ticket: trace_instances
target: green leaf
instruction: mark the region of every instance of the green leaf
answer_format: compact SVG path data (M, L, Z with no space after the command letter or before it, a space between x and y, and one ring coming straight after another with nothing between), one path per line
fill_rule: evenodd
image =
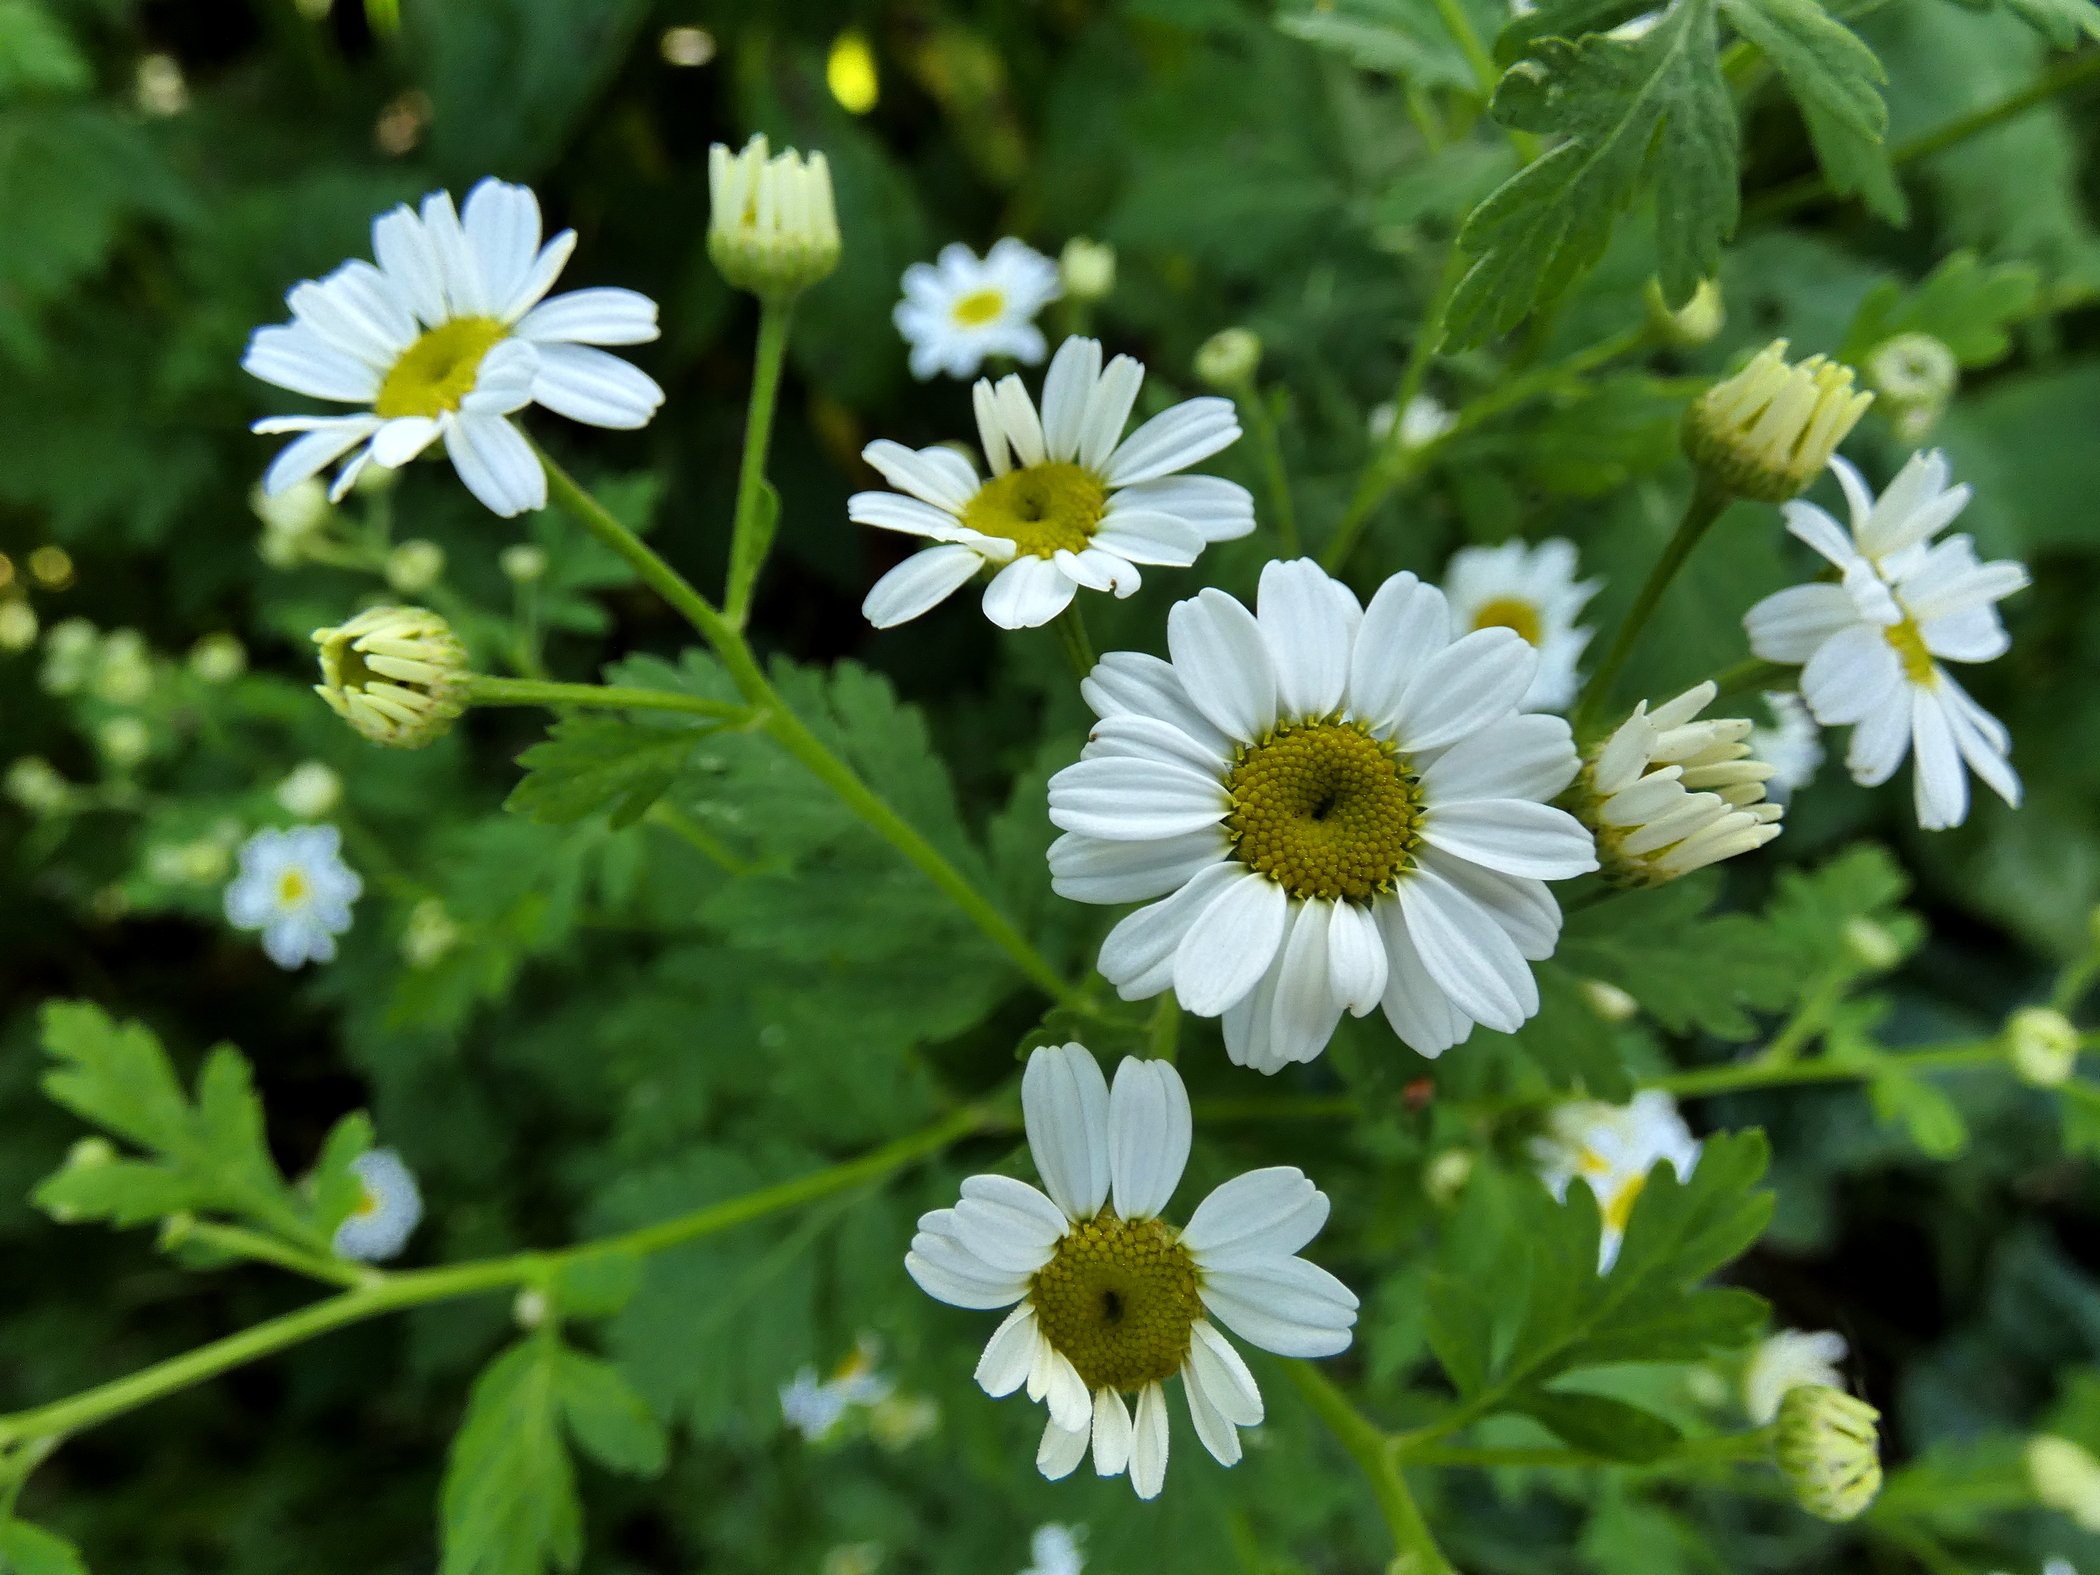
M354 1112L340 1119L331 1130L316 1161L309 1185L312 1202L312 1215L317 1232L332 1242L335 1232L363 1201L365 1187L351 1165L374 1146L375 1136L369 1117L362 1112Z
M632 1385L608 1362L565 1347L561 1351L555 1381L566 1423L583 1451L609 1469L629 1475L651 1477L660 1474L666 1462L668 1443L664 1428Z
M20 1521L10 1520L0 1524L0 1575L89 1575L84 1560L75 1545L54 1533ZM0 51L4 51L5 43L0 41Z
M1767 926L1744 914L1708 915L1719 885L1717 878L1694 876L1645 892L1629 893L1569 914L1555 963L1627 990L1666 1030L1677 1033L1699 1030L1733 1041L1747 1040L1759 1030L1752 1013L1777 1009L1792 1001L1799 981L1793 954Z
M558 1310L563 1316L588 1318L611 1315L624 1307L641 1285L645 1269L644 1261L631 1252L608 1249L562 1259L548 1287Z
M1343 0L1343 4L1319 6L1278 15L1275 26L1289 37L1336 52L1363 70L1387 73L1419 87L1477 91L1476 79L1468 61L1430 9L1406 0Z
M450 1451L441 1498L441 1575L539 1575L547 1569L575 1570L583 1553L583 1528L573 1469L559 1429L564 1350L550 1332L541 1332L501 1352L474 1382L464 1419Z
M2062 50L2075 48L2082 39L2100 40L2100 7L2091 0L2001 0L2004 8L2046 38L2053 47Z
M37 0L0 0L0 100L41 92L77 93L91 86L90 67L63 28Z
M1463 345L1512 328L1529 312L1556 300L1603 255L1616 219L1644 194L1655 196L1660 279L1668 300L1679 305L1718 268L1721 241L1734 230L1739 209L1736 112L1717 64L1714 0L1681 0L1639 39L1594 34L1575 41L1546 37L1505 76L1492 105L1496 118L1511 126L1561 139L1487 198L1465 221L1459 244L1475 259L1452 297L1447 324L1452 340Z
M1876 346L1902 333L1928 334L1946 345L1960 365L1974 369L1994 365L2012 352L2010 328L2032 315L2041 289L2038 272L2027 264L1986 264L1968 250L1948 256L1927 278L1908 290L1895 280L1882 280L1863 300L1839 353L1841 358L1856 365L1864 361Z
M1887 109L1879 89L1887 76L1873 50L1814 0L1719 0L1721 16L1776 66L1791 93L1805 110L1812 108L1833 124L1868 140L1879 141L1887 130Z
M1513 1398L1510 1408L1535 1419L1576 1450L1610 1460L1639 1463L1659 1458L1683 1439L1677 1425L1643 1408L1609 1396L1572 1391L1539 1389L1521 1392Z
M694 744L717 724L664 726L652 720L591 715L565 717L554 724L547 739L526 749L518 759L527 772L506 799L506 808L542 825L569 825L606 810L615 829L633 824L671 785L691 757Z

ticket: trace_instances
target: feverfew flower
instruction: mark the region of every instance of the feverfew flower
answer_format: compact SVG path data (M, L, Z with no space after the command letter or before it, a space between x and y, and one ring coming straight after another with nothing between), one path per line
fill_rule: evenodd
M1865 1511L1879 1493L1884 1478L1879 1458L1878 1410L1833 1386L1801 1385L1787 1391L1778 1412L1774 1460L1804 1511L1835 1524L1852 1520Z
M1404 410L1397 412L1393 402L1384 402L1372 407L1367 419L1367 430L1374 443L1396 442L1401 451L1414 452L1441 440L1457 425L1458 415L1430 394L1417 394L1409 400Z
M985 616L1004 628L1037 627L1058 617L1081 588L1131 595L1141 583L1137 564L1188 567L1209 543L1244 536L1254 528L1253 504L1245 488L1220 478L1174 474L1222 450L1241 435L1232 402L1201 396L1173 406L1121 438L1144 374L1136 360L1118 355L1104 369L1098 341L1072 337L1061 346L1046 375L1040 416L1017 375L977 382L972 394L990 479L981 481L971 460L949 446L914 451L887 439L869 445L862 456L901 492L865 491L848 500L851 520L938 542L908 558L880 579L864 601L863 614L879 629L901 624L937 605L983 568L999 568L982 596Z
M423 1216L423 1202L417 1182L397 1151L377 1148L358 1156L349 1166L361 1184L360 1200L336 1231L331 1245L338 1256L365 1262L379 1262L398 1256Z
M1741 718L1698 720L1698 713L1717 696L1717 686L1709 680L1649 711L1646 701L1585 760L1576 795L1578 817L1595 832L1603 874L1616 885L1653 886L1761 846L1779 835L1782 806L1765 801L1765 783L1775 768L1750 754L1751 722Z
M952 243L942 249L935 264L914 263L902 277L903 298L893 309L893 322L910 347L911 374L924 382L941 373L958 379L974 376L987 356L1005 356L1028 366L1042 362L1048 346L1034 319L1044 306L1063 293L1058 264L1016 238L998 240L981 260L963 244Z
M764 135L756 135L734 155L723 143L711 146L709 158L710 202L709 252L718 269L732 286L765 296L791 296L828 276L836 267L842 248L828 163L821 151L805 156L790 148L774 156Z
M544 299L574 249L575 232L565 230L543 246L539 202L529 189L485 178L456 212L449 192L430 193L417 213L402 205L374 221L374 264L354 259L320 281L303 281L287 295L292 321L256 330L242 363L249 373L294 393L362 408L352 414L268 418L253 425L257 433L299 433L265 472L264 493L280 495L348 454L330 493L340 499L369 462L390 469L404 466L440 439L467 489L497 515L511 516L546 505L542 465L510 417L533 402L577 421L608 428L644 427L663 400L663 390L638 368L591 346L639 344L658 337L655 303L629 289L591 288Z
M1753 726L1748 741L1751 755L1771 766L1774 774L1765 782L1766 796L1782 804L1811 781L1824 760L1820 730L1798 693L1769 691L1763 695L1772 721L1770 726Z
M1831 1331L1806 1331L1786 1329L1767 1337L1755 1350L1742 1376L1743 1411L1754 1424L1763 1426L1777 1418L1785 1394L1799 1385L1815 1385L1841 1389L1845 1386L1841 1364L1848 1358L1848 1346L1843 1336Z
M888 1397L895 1386L875 1368L879 1352L871 1340L863 1339L828 1379L819 1379L813 1366L800 1369L790 1383L780 1386L779 1395L784 1422L810 1442L820 1442L831 1435L854 1406L872 1406Z
M2010 737L2003 725L1974 701L1942 664L1990 662L2010 646L1994 604L2029 584L2026 568L2012 560L1980 562L1968 534L1932 540L1964 508L1972 489L1949 486L1948 462L1936 451L1914 455L1877 501L1858 472L1842 459L1831 462L1850 505L1850 533L1819 506L1797 501L1786 508L1788 529L1839 570L1839 582L1819 581L1778 592L1751 607L1744 620L1754 655L1768 661L1803 664L1800 693L1819 724L1854 727L1845 760L1855 782L1871 786L1886 781L1914 749L1914 807L1921 827L1933 831L1961 824L1968 814L1970 770L2010 805L2019 805L2022 786L2008 759Z
M1081 1575L1085 1562L1082 1540L1084 1528L1054 1523L1039 1526L1032 1535L1030 1545L1032 1564L1020 1575Z
M1430 1057L1465 1039L1476 1023L1509 1033L1539 1009L1530 963L1552 955L1562 921L1545 883L1596 869L1591 835L1550 801L1574 778L1578 762L1566 721L1516 711L1534 678L1538 653L1506 627L1460 632L1442 592L1405 572L1386 581L1367 608L1309 559L1266 566L1255 612L1214 588L1172 608L1167 626L1171 662L1133 652L1108 654L1081 687L1100 720L1078 762L1050 780L1049 818L1066 833L1048 850L1055 891L1080 902L1147 902L1105 938L1098 967L1126 1001L1173 988L1186 1011L1221 1017L1230 1058L1266 1072L1320 1055L1345 1009L1358 1017L1380 1007L1402 1042Z
M389 747L422 748L444 735L464 711L468 663L465 649L442 616L423 608L382 606L366 609L341 625L314 630L322 681L314 691L364 739Z
M1527 711L1564 711L1578 695L1576 668L1593 632L1576 624L1583 608L1604 582L1598 579L1576 580L1577 551L1571 542L1554 537L1533 546L1516 539L1495 547L1465 547L1454 553L1446 566L1443 587L1457 629L1466 630L1500 626L1514 630L1540 653L1536 675L1520 706Z
M1689 407L1683 429L1684 449L1710 485L1738 497L1777 504L1795 498L1812 483L1875 397L1855 390L1853 369L1816 354L1794 365L1786 362L1787 340L1774 341L1733 377L1716 384Z
M223 895L226 917L238 930L261 931L265 953L282 968L294 969L309 961L328 962L336 955L335 937L351 926L351 905L362 892L362 881L341 859L339 830L331 824L282 830L266 829L256 832L239 848L237 873Z
M983 1174L964 1181L958 1205L922 1215L905 1266L922 1290L954 1306L989 1309L1018 1304L989 1340L974 1374L987 1393L999 1397L1021 1388L1050 1410L1036 1464L1053 1481L1073 1472L1091 1444L1098 1475L1129 1474L1140 1498L1161 1491L1169 1452L1165 1380L1180 1376L1197 1437L1227 1467L1241 1458L1237 1428L1258 1425L1265 1412L1254 1378L1217 1323L1264 1349L1299 1358L1330 1356L1348 1348L1357 1298L1332 1275L1295 1255L1326 1221L1329 1201L1299 1170L1281 1166L1246 1173L1213 1190L1181 1229L1158 1218L1181 1178L1193 1138L1187 1094L1170 1063L1124 1059L1111 1089L1090 1052L1070 1044L1036 1049L1025 1070L1021 1100L1030 1151L1048 1194L1010 1177Z
M1631 1213L1656 1164L1666 1161L1681 1180L1691 1175L1701 1150L1668 1094L1647 1089L1623 1107L1585 1100L1564 1103L1551 1112L1546 1130L1532 1141L1532 1155L1540 1176L1557 1199L1564 1199L1571 1184L1579 1178L1596 1194L1602 1217L1599 1270L1604 1273L1615 1262Z

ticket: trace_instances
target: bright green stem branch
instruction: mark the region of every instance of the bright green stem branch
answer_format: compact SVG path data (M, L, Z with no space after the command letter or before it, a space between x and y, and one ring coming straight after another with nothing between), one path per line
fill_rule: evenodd
M1728 494L1708 481L1702 472L1679 524L1621 622L1606 653L1585 686L1573 717L1573 727L1579 741L1595 726L1613 686L1665 591L1702 537L1732 501Z
M724 719L745 719L751 714L748 706L674 691L626 686L610 686L531 679L510 679L477 675L470 680L467 697L470 704L488 706L575 706L607 709L671 711Z
M1302 548L1290 486L1278 432L1266 398L1250 379L1238 392L1237 404L1253 435L1263 468L1267 506L1284 558L1294 558L1300 555Z
M859 1158L620 1235L550 1254L528 1253L400 1274L376 1275L366 1284L69 1398L0 1418L0 1452L28 1440L63 1438L323 1334L391 1312L539 1283L561 1263L608 1253L645 1255L880 1180L995 1122L997 1112L974 1105Z
M766 298L762 304L736 499L725 602L725 616L735 628L742 629L777 527L777 501L766 494L765 466L792 316L792 297Z
M1893 167L1936 154L2016 117L2066 91L2100 76L2100 48L2089 48L2051 68L2024 89L1893 147L1888 156ZM1775 219L1834 194L1826 176L1817 173L1782 186L1749 205L1745 221L1753 223Z
M1606 1460L1583 1451L1553 1446L1525 1447L1479 1447L1427 1444L1406 1451L1407 1463L1426 1467L1573 1469L1623 1466L1627 1463ZM1773 1429L1766 1428L1748 1432L1685 1440L1664 1455L1631 1467L1636 1470L1665 1471L1678 1468L1763 1460L1770 1451Z
M753 710L763 714L766 733L822 782L854 813L953 900L1029 979L1058 1000L1074 1000L1078 995L1027 939L940 852L873 791L788 708L772 686L740 630L542 451L551 497L588 532L619 555L684 616L709 644Z
M1081 679L1088 677L1096 664L1096 654L1077 598L1053 620L1053 631L1072 670Z
M1400 1471L1391 1439L1353 1407L1352 1403L1315 1365L1294 1359L1284 1364L1288 1376L1306 1402L1364 1473L1393 1538L1396 1554L1388 1575L1453 1575Z
M1871 1060L1748 1061L1725 1066L1674 1073L1642 1084L1643 1088L1658 1089L1681 1099L1775 1087L1871 1079L1880 1070L1900 1071L1908 1074L1973 1070L2004 1064L2006 1054L2000 1041L1994 1037L1913 1053L1898 1053Z
M357 1264L309 1252L265 1234L239 1227L204 1221L192 1221L182 1228L179 1240L203 1244L234 1257L269 1263L309 1278L341 1286L359 1286L372 1278L373 1271Z

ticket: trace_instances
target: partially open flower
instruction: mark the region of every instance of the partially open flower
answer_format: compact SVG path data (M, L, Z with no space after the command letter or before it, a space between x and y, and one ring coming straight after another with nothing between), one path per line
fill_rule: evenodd
M390 1149L372 1149L350 1163L362 1189L357 1205L337 1229L332 1240L333 1250L340 1256L366 1262L378 1262L398 1256L423 1216L423 1201L416 1179L398 1153Z
M1826 1385L1800 1385L1787 1392L1779 1408L1774 1459L1804 1510L1832 1523L1852 1520L1865 1511L1880 1491L1882 1475L1878 1449L1878 1411L1863 1401Z
M2017 1076L2034 1087L2056 1087L2068 1082L2076 1068L2082 1038L2065 1013L2048 1007L2025 1007L2013 1013L2004 1030L2004 1044Z
M375 743L398 748L421 748L445 734L463 710L468 654L446 621L435 613L416 607L379 607L364 611L341 626L315 630L313 638L319 648L322 681L314 691L362 736Z
M720 143L711 147L709 158L710 202L709 252L719 271L732 286L764 296L791 296L829 276L836 268L842 247L828 165L821 151L806 156L792 149L772 155L766 137L757 134L736 154Z
M1711 388L1687 410L1683 436L1688 455L1710 481L1733 496L1776 504L1792 500L1812 484L1875 397L1855 390L1852 369L1816 354L1795 365L1786 362L1787 340L1776 340L1739 373Z

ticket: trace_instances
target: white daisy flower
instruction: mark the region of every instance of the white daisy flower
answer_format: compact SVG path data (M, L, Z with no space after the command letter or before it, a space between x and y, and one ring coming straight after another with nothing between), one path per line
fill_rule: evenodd
M1475 1024L1514 1032L1540 1005L1529 963L1551 956L1562 921L1545 883L1596 869L1591 835L1550 801L1574 778L1578 762L1566 721L1516 711L1534 676L1538 653L1506 627L1459 632L1442 592L1405 572L1386 581L1366 608L1309 559L1266 566L1256 613L1214 588L1172 608L1167 626L1171 661L1122 651L1105 656L1081 688L1100 720L1079 761L1050 780L1049 818L1066 833L1048 852L1056 892L1093 903L1150 902L1118 923L1104 941L1098 967L1126 1001L1173 989L1188 1012L1221 1017L1232 1060L1268 1072L1321 1053L1345 1009L1359 1017L1379 1006L1403 1043L1431 1057L1466 1038Z
M906 269L902 281L904 296L893 310L893 322L910 346L910 371L922 382L942 373L958 379L974 376L987 356L1005 356L1028 366L1042 362L1047 342L1033 321L1042 308L1063 293L1058 264L1017 239L1008 236L996 242L982 260L963 244L952 243L942 249L935 264L915 263Z
M254 423L256 433L299 433L264 474L264 493L279 495L348 454L330 493L339 500L368 463L397 469L441 439L461 479L478 500L502 517L540 508L546 501L545 476L531 446L509 418L532 402L583 423L610 428L644 427L664 399L662 388L637 368L592 346L640 344L658 337L656 304L631 290L594 287L544 299L575 247L576 233L565 230L543 245L539 202L529 189L485 178L457 212L448 191L428 194L419 214L402 205L374 221L372 263L353 259L320 281L303 281L287 295L292 321L254 332L243 368L266 382L318 399L363 407L353 414L276 417Z
M1646 701L1586 758L1575 799L1578 817L1595 832L1603 874L1616 885L1654 886L1764 845L1779 835L1783 806L1765 801L1765 783L1775 768L1750 754L1748 719L1698 719L1698 715L1718 694L1716 683L1708 680L1649 711Z
M871 1340L863 1339L828 1379L819 1379L813 1366L800 1369L790 1383L780 1387L779 1396L784 1421L807 1441L820 1442L832 1434L853 1406L873 1406L890 1396L895 1385L875 1369L879 1351Z
M1175 474L1224 449L1241 435L1231 400L1204 396L1179 403L1121 437L1145 372L1139 362L1119 354L1104 369L1098 341L1072 337L1060 347L1045 377L1041 415L1016 375L977 382L972 393L990 479L981 481L971 460L951 446L914 451L887 439L869 445L862 456L901 492L868 491L848 500L853 521L935 541L888 572L867 595L862 612L879 629L916 618L948 597L982 568L998 567L982 598L986 617L1006 629L1040 626L1059 616L1081 588L1131 595L1140 585L1138 564L1188 567L1208 543L1242 537L1254 529L1253 503L1246 489L1222 478Z
M1573 543L1555 537L1533 546L1516 539L1495 547L1465 547L1453 554L1445 569L1443 586L1457 629L1500 627L1512 628L1540 653L1536 675L1521 704L1526 711L1563 711L1573 703L1578 693L1577 665L1594 632L1576 625L1585 605L1602 586L1602 579L1576 580L1577 556Z
M1787 1391L1802 1385L1845 1388L1842 1366L1849 1354L1845 1337L1832 1331L1806 1331L1787 1329L1773 1334L1759 1344L1744 1371L1742 1383L1744 1413L1760 1428L1776 1419Z
M334 825L311 825L288 830L266 829L256 832L238 850L238 870L223 894L228 921L240 930L261 931L264 952L283 969L294 969L309 961L328 962L337 954L334 937L350 929L352 904L362 892L362 882L340 857L340 833Z
M1773 767L1773 775L1765 784L1767 796L1776 802L1786 803L1794 793L1807 786L1825 759L1819 729L1800 696L1794 692L1768 691L1763 696L1773 721L1770 726L1753 726L1749 739L1751 754Z
M355 1158L350 1167L362 1183L361 1200L336 1231L331 1245L338 1256L365 1262L379 1262L398 1256L423 1216L423 1199L414 1176L398 1153L390 1149L374 1149Z
M1030 1546L1032 1563L1021 1575L1080 1575L1086 1563L1082 1540L1085 1528L1055 1523L1039 1526L1031 1536Z
M1550 1114L1546 1130L1532 1141L1532 1155L1539 1174L1557 1199L1564 1199L1572 1182L1581 1178L1596 1194L1602 1217L1599 1270L1604 1273L1615 1262L1631 1213L1656 1163L1667 1161L1680 1179L1690 1177L1701 1150L1668 1094L1648 1089L1622 1107L1587 1100L1564 1103Z
M1300 1358L1332 1356L1349 1346L1358 1300L1336 1277L1295 1255L1325 1223L1329 1201L1299 1170L1281 1166L1246 1173L1214 1189L1179 1230L1158 1217L1180 1181L1193 1138L1187 1094L1171 1063L1124 1059L1111 1089L1090 1052L1071 1044L1036 1049L1024 1073L1022 1102L1029 1147L1048 1194L1001 1174L966 1179L958 1205L922 1215L905 1266L924 1291L949 1305L988 1310L1017 1304L987 1344L974 1376L995 1398L1022 1388L1050 1410L1036 1464L1053 1481L1073 1472L1091 1444L1098 1475L1129 1473L1139 1497L1152 1499L1162 1488L1169 1450L1165 1380L1180 1375L1197 1437L1228 1467L1241 1457L1237 1428L1258 1425L1265 1412L1254 1378L1217 1323L1267 1351Z
M1837 457L1831 463L1850 505L1850 533L1821 508L1801 500L1786 505L1787 529L1839 569L1841 580L1795 586L1761 600L1744 617L1753 653L1763 660L1801 664L1800 693L1819 724L1854 726L1845 761L1856 783L1871 786L1886 781L1915 749L1914 800L1920 826L1931 831L1960 825L1968 815L1970 770L2010 805L2019 805L2022 786L2008 759L2010 736L2000 722L1973 700L1942 664L1987 662L2003 654L2010 645L1994 604L2030 583L2025 566L2009 559L1982 563L1968 534L1931 539L1957 516L1972 494L1968 485L1949 487L1949 466L1940 452L1915 454L1877 501L1854 466Z

